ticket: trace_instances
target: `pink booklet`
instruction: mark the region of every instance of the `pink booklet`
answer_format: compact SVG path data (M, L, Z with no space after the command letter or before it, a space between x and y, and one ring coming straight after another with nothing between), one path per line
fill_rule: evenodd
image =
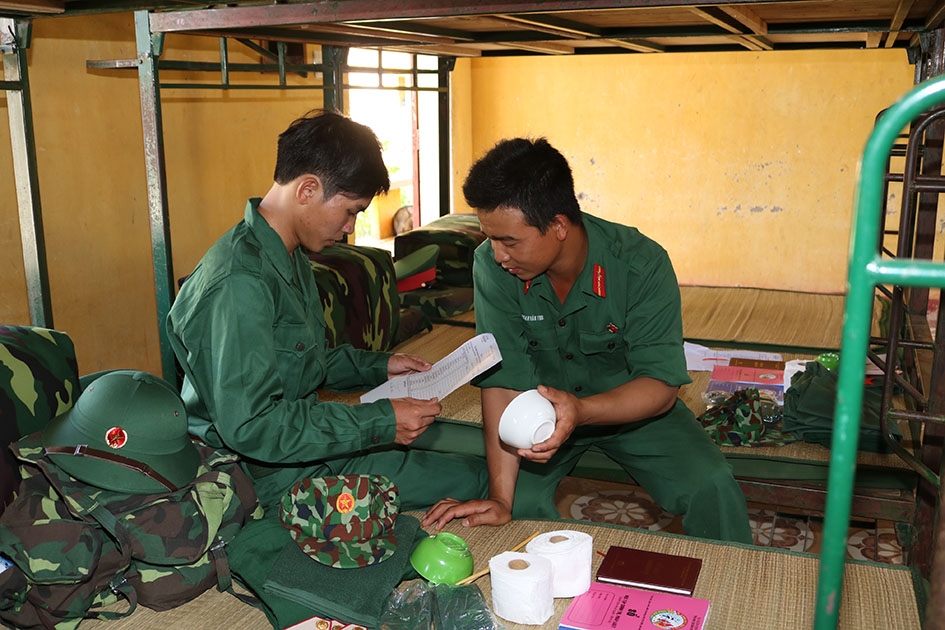
M559 623L559 630L702 630L709 612L710 601L686 596L639 589L598 582L593 582L585 593L574 598Z

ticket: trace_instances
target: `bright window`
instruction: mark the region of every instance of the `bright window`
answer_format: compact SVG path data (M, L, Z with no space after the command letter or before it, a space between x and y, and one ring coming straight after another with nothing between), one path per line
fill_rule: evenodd
M406 226L402 220L409 213L413 218L410 225L429 222L439 216L438 136L439 132L437 78L438 61L435 56L389 51L351 48L348 53L346 78L348 113L354 119L371 127L382 143L384 159L390 173L391 189L387 196L378 197L357 221L354 241L363 244L392 245L395 228L402 229Z

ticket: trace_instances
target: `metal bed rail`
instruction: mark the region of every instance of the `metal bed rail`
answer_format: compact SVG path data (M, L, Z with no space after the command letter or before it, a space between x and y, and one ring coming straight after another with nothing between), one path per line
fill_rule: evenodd
M884 258L880 238L884 219L886 182L885 171L900 132L928 110L945 103L945 75L917 85L880 117L864 149L851 232L850 255L834 424L828 480L823 543L820 560L814 624L815 630L825 630L837 627L842 590L846 540L853 489L866 362L869 350L873 302L877 288L887 284L896 287L945 287L945 263L929 260ZM939 571L932 569L932 603L940 580ZM945 544L945 536L936 535L936 551ZM934 563L941 564L945 559L937 552ZM923 419L931 421L942 420L932 414ZM940 496L937 504L940 511L942 504ZM890 329L891 336L898 332Z

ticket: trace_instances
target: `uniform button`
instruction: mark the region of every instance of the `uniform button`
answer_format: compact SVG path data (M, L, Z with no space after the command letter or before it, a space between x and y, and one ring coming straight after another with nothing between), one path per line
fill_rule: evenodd
M562 319L558 321L558 325L561 327L563 327L566 325L566 321L563 319Z
M534 347L538 345L538 342L534 340L532 340L528 342L531 347Z
M376 445L377 444L380 442L380 438L379 436L375 436L371 439L371 443Z
M581 392L583 389L583 387L579 385L580 386L576 386L574 389L575 392Z
M573 358L573 354L571 353L567 353L564 357L568 360L572 360Z
M295 347L296 351L301 352L305 350L305 344L301 342L298 342Z
M612 342L608 344L607 348L611 350L615 348L616 344Z

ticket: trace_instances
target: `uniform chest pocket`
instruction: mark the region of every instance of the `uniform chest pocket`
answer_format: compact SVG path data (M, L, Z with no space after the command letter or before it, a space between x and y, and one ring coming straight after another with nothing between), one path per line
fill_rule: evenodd
M306 324L281 323L276 325L273 330L278 369L284 385L284 393L286 397L293 398L302 397L312 386L316 386L321 382L316 373L320 367L323 374L324 368L317 359L318 343L323 342L323 330L321 340L316 336L319 331ZM303 382L309 384L305 392L301 391Z
M559 341L552 325L531 325L524 328L523 335L526 346L526 354L537 358L552 352L556 354L559 352Z
M625 372L629 370L626 360L626 345L623 339L619 335L608 332L584 332L579 335L579 340L581 352L588 360L593 369L602 368L610 372L617 371Z

